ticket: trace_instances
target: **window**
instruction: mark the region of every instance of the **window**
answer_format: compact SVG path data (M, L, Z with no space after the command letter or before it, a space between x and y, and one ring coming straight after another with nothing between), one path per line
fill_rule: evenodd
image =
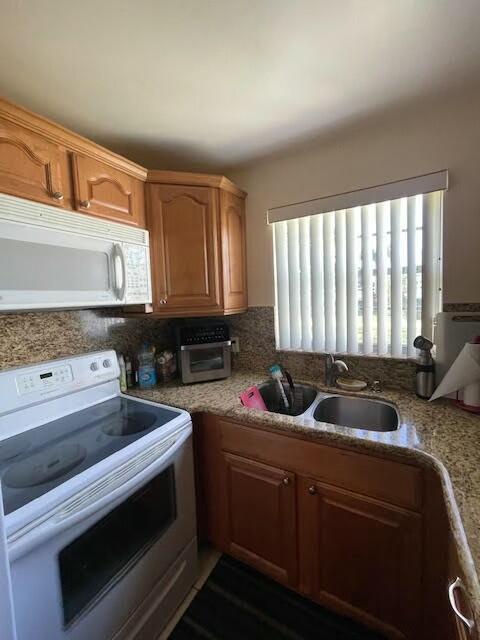
M282 349L402 357L414 356L413 339L422 333L431 339L434 315L440 310L440 265L442 198L447 176L445 171L380 187L269 210L269 222L273 223L276 302L276 334L277 348ZM407 195L372 203L372 196L396 195L406 191ZM349 205L331 210L324 208L336 203ZM420 192L421 185L427 188Z

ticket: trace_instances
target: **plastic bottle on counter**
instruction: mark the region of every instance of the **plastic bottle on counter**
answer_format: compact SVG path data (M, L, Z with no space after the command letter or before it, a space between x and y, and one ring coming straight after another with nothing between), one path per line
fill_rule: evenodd
M156 383L155 356L155 346L144 344L138 354L138 379L139 387L143 389L153 387Z
M127 388L129 388L133 387L135 382L134 378L134 374L131 360L127 355L125 359L126 376L126 380Z
M120 385L120 389L123 393L127 391L126 365L125 362L124 356L121 354L118 355L118 360L120 371L120 377L119 381Z
M156 366L158 382L162 382L164 383L172 381L176 374L176 361L175 354L171 349L166 349L159 352L156 357Z

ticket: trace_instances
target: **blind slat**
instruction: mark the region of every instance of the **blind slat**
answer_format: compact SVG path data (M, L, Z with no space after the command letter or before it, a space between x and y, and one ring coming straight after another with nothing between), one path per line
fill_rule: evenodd
M417 321L417 270L416 247L416 239L417 234L416 227L416 211L417 201L416 197L409 197L407 200L407 352L408 356L413 356L417 353L413 345L413 341L417 334L416 319Z
M313 216L310 220L310 235L311 239L310 258L311 281L312 293L312 345L314 351L325 351L325 345L324 301L324 277L323 268L324 264L323 247L323 215Z
M336 329L335 304L335 217L333 212L324 214L324 240L323 244L324 258L324 304L325 326L325 348L327 352L335 351L336 345Z
M288 233L288 273L289 295L290 336L290 348L297 349L301 349L301 339L300 290L300 262L299 239L299 220L291 220L287 222Z
M312 323L311 300L311 280L310 257L310 224L309 220L304 218L300 220L300 229L299 233L300 249L300 280L301 302L301 345L303 350L311 350L312 346Z
M336 305L336 351L342 353L347 351L347 308L346 271L346 212L343 210L335 213L335 283Z
M387 332L388 318L388 250L387 227L388 217L390 209L389 202L376 205L376 248L377 270L377 351L379 355L388 354L388 336Z
M358 348L357 320L358 310L358 272L357 249L357 238L359 234L359 218L360 210L358 208L347 210L346 217L346 250L347 272L347 350L351 353L358 353Z
M441 194L437 192L423 195L422 218L423 233L422 254L422 334L429 339L433 340L433 319L436 311L440 306L440 292L439 269L441 237Z
M362 208L362 288L363 298L362 302L363 306L363 354L371 354L373 351L373 334L372 330L373 314L373 285L372 262L372 225L371 206L366 206Z
M277 344L280 349L286 349L290 348L289 296L288 271L288 238L287 223L284 222L274 225L275 262L276 294L276 336Z
M391 306L391 355L397 357L402 357L402 284L401 233L401 200L396 200L391 202Z

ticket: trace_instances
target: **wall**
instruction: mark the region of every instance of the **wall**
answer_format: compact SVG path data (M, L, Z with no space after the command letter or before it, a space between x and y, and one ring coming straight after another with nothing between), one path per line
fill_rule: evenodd
M385 183L446 168L450 170L450 187L444 200L444 301L448 303L480 302L480 280L478 272L480 239L480 89L463 95L407 107L374 117L288 151L259 160L229 172L229 176L248 192L247 209L247 233L249 306L269 306L274 304L272 243L271 230L266 223L266 213L268 208Z

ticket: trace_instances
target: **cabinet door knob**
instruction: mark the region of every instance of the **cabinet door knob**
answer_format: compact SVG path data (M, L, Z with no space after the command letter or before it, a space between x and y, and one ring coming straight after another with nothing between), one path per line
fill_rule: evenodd
M473 619L467 617L460 611L455 598L455 592L457 589L462 590L464 589L462 580L457 576L456 580L449 585L448 592L450 604L453 610L456 615L469 630L473 629L475 624Z
M285 486L286 484L286 486L290 484L290 478L288 477L284 477L282 481Z
M80 205L82 208L89 209L91 205L90 201L88 200L82 200L84 201L80 201Z
M314 485L310 485L312 486L308 487L308 493L311 495L315 495L317 492L317 490L315 486Z
M60 201L64 199L64 194L58 191L57 191L52 193L52 198L56 200Z
M164 305L167 304L167 299L164 298L160 300L160 304Z

